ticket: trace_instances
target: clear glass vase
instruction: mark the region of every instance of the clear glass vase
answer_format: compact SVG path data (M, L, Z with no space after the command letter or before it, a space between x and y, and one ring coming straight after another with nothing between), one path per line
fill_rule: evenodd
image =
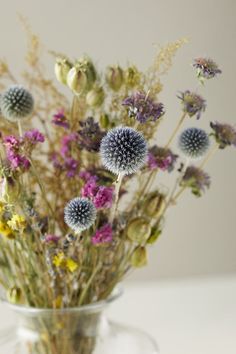
M41 309L10 305L16 315L16 325L14 329L5 330L5 335L1 335L0 340L0 353L9 354L112 354L155 354L159 353L157 346L154 340L145 333L140 330L127 326L116 323L107 319L105 311L108 305L112 302L120 295L121 291L117 289L108 300L76 308L62 309Z

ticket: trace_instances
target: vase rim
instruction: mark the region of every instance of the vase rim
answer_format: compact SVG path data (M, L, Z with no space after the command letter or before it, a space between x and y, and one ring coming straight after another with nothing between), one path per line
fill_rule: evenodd
M20 313L37 314L54 314L56 313L61 314L83 312L95 312L99 311L103 308L107 307L107 306L118 298L123 294L123 288L121 285L117 285L107 299L95 302L90 304L86 304L81 306L55 309L53 308L41 308L33 307L22 305L17 305L7 302L9 301L3 300L3 303L6 303L10 308L14 310L14 312Z

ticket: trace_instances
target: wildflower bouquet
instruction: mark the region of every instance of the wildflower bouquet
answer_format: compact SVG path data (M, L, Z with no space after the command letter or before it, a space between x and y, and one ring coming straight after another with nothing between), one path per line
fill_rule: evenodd
M206 108L206 100L198 93L186 89L178 95L181 105L180 118L174 131L164 146L159 145L158 134L167 109L159 100L159 94L162 90L161 75L168 71L175 53L185 41L181 40L162 48L149 69L143 73L134 65L123 68L117 65L107 67L104 74L99 72L91 59L85 56L73 62L65 56L57 56L55 64L55 76L60 83L66 86L72 99L72 104L45 75L39 59L40 50L37 37L31 34L31 45L27 57L27 70L23 74L24 85L19 84L5 62L1 62L0 130L1 134L0 199L0 282L9 302L40 308L64 308L80 306L107 298L118 283L134 268L146 266L148 247L156 243L162 231L167 210L176 203L182 193L188 189L198 198L210 185L210 176L202 169L214 151L236 144L236 130L226 123L210 122L211 131L201 130L198 120ZM193 69L202 84L222 72L212 59L198 58L193 62ZM158 186L156 176L160 173L173 173L174 180L173 185L164 190ZM180 130L188 119L194 120L192 128ZM178 151L173 151L173 141L178 136ZM211 149L210 142L215 141Z

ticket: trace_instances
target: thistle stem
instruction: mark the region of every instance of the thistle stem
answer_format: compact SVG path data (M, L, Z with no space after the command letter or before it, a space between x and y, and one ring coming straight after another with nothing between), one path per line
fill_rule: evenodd
M218 143L215 143L208 153L206 157L203 160L199 167L200 168L202 169L214 155L217 152L218 148Z
M163 210L156 223L154 224L157 224L161 219L164 215L169 206L177 199L174 196L179 184L181 181L184 175L189 164L189 159L186 159L186 161L183 167L179 177L177 178L173 188L170 194L168 201L167 201L165 206Z
M166 150L171 144L176 135L184 120L186 116L186 112L184 112L180 118L180 119L177 125L170 138L165 147Z
M17 121L19 136L22 137L23 135L23 131L20 119L17 120Z
M115 198L114 201L111 211L109 220L110 224L112 224L114 220L115 214L117 210L118 204L119 193L122 181L122 180L124 176L123 174L119 174L116 181L115 182L115 187L114 194Z

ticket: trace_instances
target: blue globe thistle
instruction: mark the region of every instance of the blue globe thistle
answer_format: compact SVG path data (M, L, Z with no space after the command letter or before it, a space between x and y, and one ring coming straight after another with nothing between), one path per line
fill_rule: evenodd
M202 157L206 152L208 149L210 143L208 135L204 130L197 128L189 128L184 130L181 134L179 138L179 147L183 154L190 158L195 159Z
M94 222L96 218L96 209L94 205L89 199L85 198L75 197L77 198L72 199L66 206L64 210L64 218L66 223L69 227L75 231L82 231L89 228Z
M109 131L106 136L102 139L100 149L101 156L103 165L109 170L115 174L121 174L126 175L134 173L138 170L145 164L147 155L147 145L145 140L142 134L133 129L129 127L118 127Z
M33 111L34 101L32 96L30 92L23 87L19 85L14 85L9 87L6 91L2 93L1 97L0 106L1 114L7 119L11 121L16 121L23 118L27 117Z

